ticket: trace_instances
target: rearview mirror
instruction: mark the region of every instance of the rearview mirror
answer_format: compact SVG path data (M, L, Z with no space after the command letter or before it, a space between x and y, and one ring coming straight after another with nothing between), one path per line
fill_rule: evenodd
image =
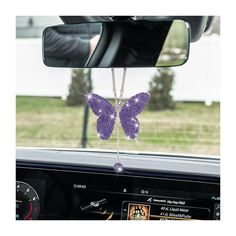
M181 20L175 20L173 21L163 21L123 22L90 23L74 24L68 24L49 27L44 30L43 35L43 60L45 65L52 67L90 68L125 67L165 67L182 65L187 61L189 52L190 36L189 24Z

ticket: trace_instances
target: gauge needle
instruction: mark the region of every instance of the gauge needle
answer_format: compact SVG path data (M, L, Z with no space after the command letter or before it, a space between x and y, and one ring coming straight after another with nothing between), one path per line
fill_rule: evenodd
M82 211L84 211L90 209L94 207L98 207L103 204L107 203L107 200L106 199L102 199L98 201L94 201L90 202L90 204L86 206L82 206L80 207Z

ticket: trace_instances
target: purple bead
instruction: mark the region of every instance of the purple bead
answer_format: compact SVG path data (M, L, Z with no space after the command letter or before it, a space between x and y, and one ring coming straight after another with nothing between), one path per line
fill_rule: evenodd
M113 168L116 173L120 173L123 172L123 165L120 163L115 163L113 167Z

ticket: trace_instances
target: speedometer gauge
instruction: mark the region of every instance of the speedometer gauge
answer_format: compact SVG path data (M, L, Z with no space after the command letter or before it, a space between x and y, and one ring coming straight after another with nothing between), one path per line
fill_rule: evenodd
M28 184L24 182L18 181L16 181L16 220L36 220L38 217L40 209L40 201L39 197L37 193L33 188L33 187Z

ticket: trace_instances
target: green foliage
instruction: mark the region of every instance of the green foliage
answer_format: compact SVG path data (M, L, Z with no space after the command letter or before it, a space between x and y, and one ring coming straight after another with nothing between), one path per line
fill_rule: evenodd
M87 73L82 69L73 69L72 74L72 81L69 88L69 95L68 95L66 100L66 104L70 106L78 106L84 103L84 98L82 94L86 94L87 92L87 86L86 77Z
M174 103L173 98L170 94L173 86L174 80L174 71L170 68L158 68L156 73L153 76L149 84L149 88L150 98L149 105L148 105L150 110L155 110L174 109L175 107L175 101Z

